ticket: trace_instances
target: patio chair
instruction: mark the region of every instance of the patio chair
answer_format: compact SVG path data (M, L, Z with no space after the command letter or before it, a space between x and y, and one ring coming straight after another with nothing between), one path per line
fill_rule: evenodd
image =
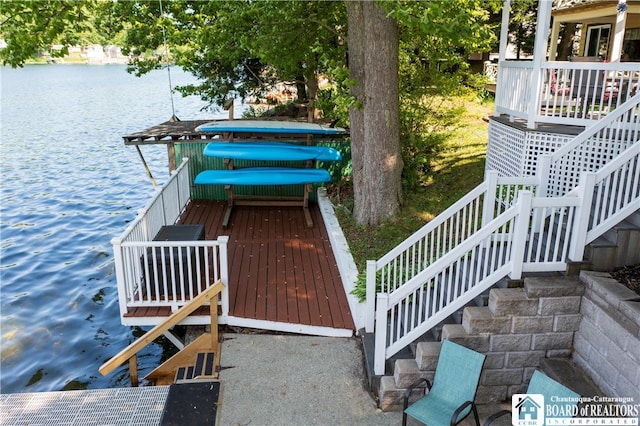
M532 376L527 389L526 394L540 394L544 396L545 404L552 402L552 397L559 397L561 403L559 404L573 406L577 405L577 399L581 396L574 392L542 373L536 370ZM502 410L488 417L485 421L483 426L488 426L498 418L508 414L511 415L511 410ZM576 399L576 403L569 402L564 398L569 398ZM547 425L545 418L545 426Z
M441 349L432 385L427 379L422 379L415 383L405 391L403 405L403 426L406 425L407 415L425 424L433 426L449 425L456 425L473 412L476 424L480 425L478 415L474 400L485 358L485 355L444 339ZM408 399L414 389L425 382L429 393L408 407Z

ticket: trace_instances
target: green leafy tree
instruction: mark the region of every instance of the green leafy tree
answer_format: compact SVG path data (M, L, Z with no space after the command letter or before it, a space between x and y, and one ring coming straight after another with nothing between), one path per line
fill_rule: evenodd
M535 34L537 18L537 2L534 0L517 0L512 2L511 6L509 28L509 42L516 47L516 56L518 59L524 54L528 55L533 53L535 41Z
M170 0L160 1L31 1L2 3L2 34L9 46L0 53L3 63L17 66L58 39L66 37L66 44L73 44L83 32L92 28L107 37L121 37L125 53L133 54L132 72L142 74L165 65L168 59L198 77L200 83L180 88L182 94L197 94L213 104L224 104L229 97L259 96L279 82L295 85L300 101L308 101L311 120L317 95L319 75L328 76L334 83L330 99L323 97L324 104L348 105L353 153L354 215L358 223L374 225L394 218L403 200L402 174L405 164L410 164L409 170L418 170L417 161L427 166L431 147L424 143L424 135L429 132L420 119L438 111L438 105L424 101L456 93L465 84L467 55L483 50L495 41L488 19L488 10L500 3L489 0L436 0L425 2L402 0L377 2L365 1L330 2L261 0L221 1ZM413 178L405 175L405 183Z
M414 163L427 149L421 142L425 130L418 125L420 112L429 113L425 100L435 96L446 96L454 93L462 86L469 54L488 49L495 40L491 25L488 25L489 11L499 7L499 3L473 0L415 2L398 0L394 2L347 1L349 36L349 67L354 84L350 93L355 99L350 111L354 192L354 218L358 224L374 225L394 218L403 200L401 180L405 163ZM399 136L403 128L404 142Z
M136 58L131 68L138 74L162 66L162 47L166 42L171 48L171 60L201 79L201 84L179 88L185 94L199 94L208 101L221 105L230 97L258 96L282 82L296 87L300 102L313 101L318 94L318 75L326 73L334 62L345 56L346 46L344 42L346 31L343 24L345 17L344 2L285 2L266 0L256 2L248 1L178 1L164 2L162 12L160 2L120 2L118 14L126 17L130 25L125 42L125 52L134 54Z
M4 49L0 50L0 58L4 64L16 67L21 66L28 60L34 58L43 52L49 52L52 44L57 43L64 45L63 50L50 52L54 56L62 56L68 53L68 47L78 44L80 40L80 34L89 29L93 9L97 4L93 1L85 1L53 0L45 1L26 0L20 1L0 2L0 37L4 39L7 45Z

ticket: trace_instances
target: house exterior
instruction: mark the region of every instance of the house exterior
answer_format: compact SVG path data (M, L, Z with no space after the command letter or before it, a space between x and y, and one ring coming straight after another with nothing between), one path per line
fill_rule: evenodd
M640 1L620 1L565 2L539 1L534 58L524 61L506 60L510 0L504 3L494 114L490 117L485 182L382 258L369 262L367 269L367 310L365 332L373 335L375 351L372 362L375 375L383 375L389 368L388 360L442 324L502 279L519 281L526 273L565 272L583 267L599 270L640 262L636 245L618 249L615 256L594 255L590 248L607 232L627 220L636 223L640 210L640 172L638 168L640 84L640 65L634 61L635 31L640 13ZM576 57L554 60L562 22L580 23L589 40L576 41ZM606 55L601 58L584 57L585 52ZM620 209L612 206L623 199Z
M580 36L576 41L575 45L577 56L592 57L600 57L604 60L612 62L640 62L640 2L633 0L622 1L566 0L557 0L551 14L552 18L551 34L552 40L558 40L561 27L569 25L580 25ZM557 55L557 44L551 42L548 57L557 60L568 60Z

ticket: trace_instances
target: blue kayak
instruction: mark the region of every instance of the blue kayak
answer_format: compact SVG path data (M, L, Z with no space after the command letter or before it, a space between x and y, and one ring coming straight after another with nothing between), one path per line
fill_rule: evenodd
M346 133L346 129L335 127L331 127L315 123L283 121L247 120L220 120L203 124L197 127L195 131L219 133L228 132L251 133L266 133L297 134L333 135Z
M236 159L241 160L291 161L317 160L318 161L338 161L342 158L340 153L333 148L328 147L299 145L275 142L251 143L212 142L207 144L203 151L203 155L211 157Z
M196 177L194 181L195 184L226 185L290 185L327 182L331 181L331 176L325 169L299 168L257 167L231 170L209 170L200 172Z

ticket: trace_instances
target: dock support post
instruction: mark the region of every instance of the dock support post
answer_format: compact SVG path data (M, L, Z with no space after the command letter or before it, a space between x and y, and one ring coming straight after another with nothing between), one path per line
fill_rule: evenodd
M138 380L137 361L137 357L135 354L130 358L129 359L129 364L130 376L131 384L134 388L138 386Z

